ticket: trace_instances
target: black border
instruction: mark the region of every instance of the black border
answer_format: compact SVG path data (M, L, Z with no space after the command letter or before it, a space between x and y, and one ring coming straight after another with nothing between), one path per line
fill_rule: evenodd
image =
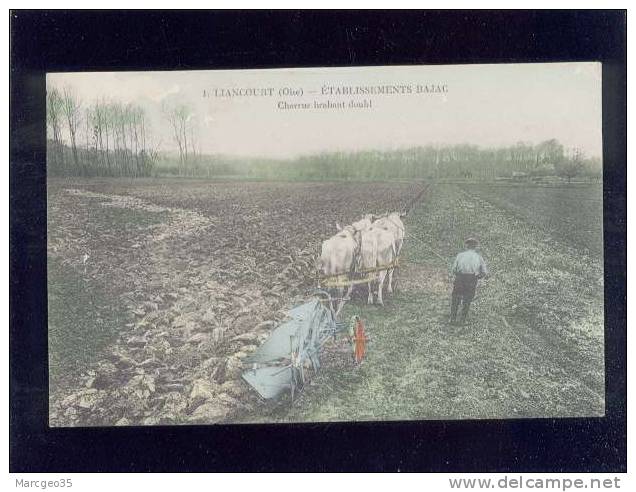
M565 471L626 472L626 11L98 11L17 11L11 11L10 151L10 472L243 471L402 471L461 472ZM606 327L606 418L279 425L50 429L47 425L46 226L45 123L45 71L233 68L578 61L603 61L604 198Z

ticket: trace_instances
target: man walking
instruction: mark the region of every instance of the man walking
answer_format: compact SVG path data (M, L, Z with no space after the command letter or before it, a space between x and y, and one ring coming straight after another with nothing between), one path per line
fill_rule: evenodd
M476 250L478 243L476 239L471 237L465 240L465 250L457 255L452 267L452 272L455 276L452 294L450 324L456 324L457 312L461 301L462 307L460 322L461 326L465 323L469 308L475 294L475 290L478 279L488 276L488 270L482 257Z

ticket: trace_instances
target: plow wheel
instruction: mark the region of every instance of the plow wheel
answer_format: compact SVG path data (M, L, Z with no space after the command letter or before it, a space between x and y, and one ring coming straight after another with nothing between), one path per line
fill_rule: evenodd
M354 359L357 364L361 363L365 355L366 351L366 342L367 338L364 329L364 325L361 319L357 319L354 329L353 344Z

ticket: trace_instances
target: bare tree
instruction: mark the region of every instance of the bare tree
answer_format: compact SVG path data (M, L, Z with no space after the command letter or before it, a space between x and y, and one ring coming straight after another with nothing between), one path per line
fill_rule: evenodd
M51 89L47 91L46 100L47 125L51 132L51 136L53 141L53 147L50 153L50 162L53 167L59 169L63 163L61 135L62 121L62 97L58 90L53 86Z
M103 146L104 142L105 123L105 106L98 101L96 101L93 106L91 113L92 139L93 139L92 143L95 151L95 162L100 168L104 169L106 163Z
M170 124L173 131L173 137L179 149L179 161L182 174L187 164L188 158L188 139L187 135L188 131L188 124L192 116L192 112L188 106L184 105L177 105L171 108L163 103L162 110Z
M91 133L92 113L90 108L86 108L84 112L84 120L85 126L84 130L85 136L85 154L84 159L88 168L92 163L90 152L91 147L90 143Z
M579 175L583 169L583 153L579 148L573 149L570 157L561 161L556 167L555 170L559 176L567 178L569 184L571 183L571 179Z
M78 128L81 122L81 102L70 87L65 87L63 90L62 105L62 111L64 115L69 133L75 168L80 171L79 157L77 151L77 144L76 140Z

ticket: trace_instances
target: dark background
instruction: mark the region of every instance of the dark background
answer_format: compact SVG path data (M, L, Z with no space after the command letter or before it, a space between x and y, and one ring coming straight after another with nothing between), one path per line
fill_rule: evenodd
M204 11L17 11L11 11L10 150L10 472L183 471L407 471L454 472L564 471L626 472L626 11ZM603 127L606 335L606 418L461 421L382 422L374 423L55 429L48 428L46 261L45 71L153 70L235 68L523 62L557 62L562 61L603 61Z

